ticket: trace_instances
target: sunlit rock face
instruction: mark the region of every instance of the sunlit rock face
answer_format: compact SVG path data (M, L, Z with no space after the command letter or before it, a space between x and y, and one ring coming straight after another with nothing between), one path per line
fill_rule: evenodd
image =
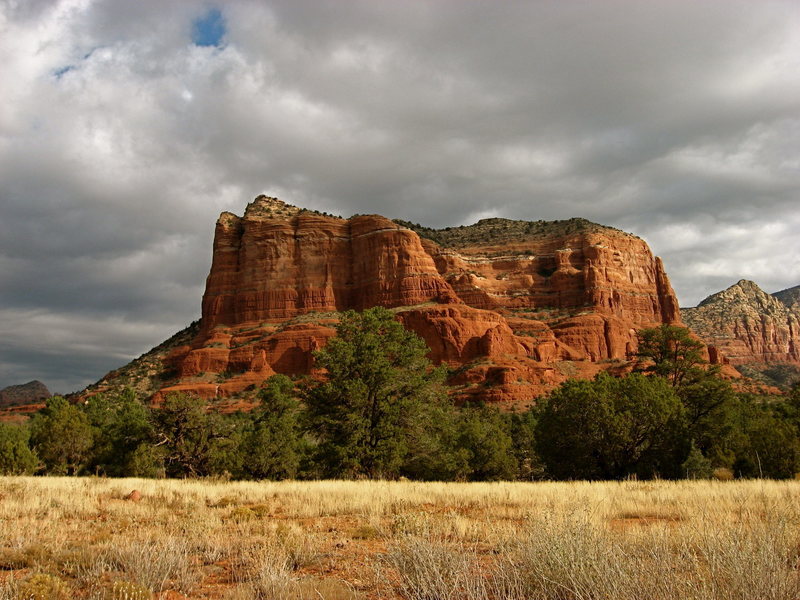
M426 340L433 362L448 364L453 395L502 403L509 406L524 405L571 376L589 377L601 370L623 371L636 348L636 329L681 321L677 302L662 264L639 237L579 219L553 222L530 222L488 219L472 226L434 230L374 215L339 218L291 206L275 198L260 196L240 216L223 212L216 225L212 265L203 299L199 331L191 343L172 348L163 362L175 375L153 398L158 402L168 391L188 391L209 399L241 398L274 372L292 375L314 372L313 353L333 337L339 312L381 306L393 309L398 320Z
M741 280L725 290L709 296L696 307L681 310L683 319L705 342L719 351L730 364L737 365L788 363L800 365L800 287L791 288L771 295L763 291L753 281Z

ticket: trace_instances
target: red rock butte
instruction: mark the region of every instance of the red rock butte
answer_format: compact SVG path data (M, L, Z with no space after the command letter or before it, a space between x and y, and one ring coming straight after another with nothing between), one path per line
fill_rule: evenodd
M216 222L212 264L203 299L199 332L190 344L174 348L165 361L177 378L153 396L155 403L172 391L188 391L210 400L231 399L246 393L272 374L300 375L313 370L313 352L333 337L339 311L383 306L394 310L397 319L427 341L432 361L449 365L453 396L523 406L571 376L589 377L601 370L624 371L636 348L636 330L664 323L680 323L678 304L662 264L643 240L633 235L578 219L552 222L528 222L489 218L472 226L432 230L372 214L344 219L295 207L262 195L248 205L243 218L225 211Z

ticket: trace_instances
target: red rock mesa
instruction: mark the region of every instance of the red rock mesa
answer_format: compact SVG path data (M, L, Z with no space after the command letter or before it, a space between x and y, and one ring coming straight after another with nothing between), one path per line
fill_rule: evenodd
M665 323L680 323L678 304L660 260L653 256L646 243L636 236L580 219L551 222L528 222L489 218L472 226L433 230L372 215L343 219L297 208L274 198L258 196L241 217L225 212L217 220L212 265L202 303L202 318L193 338L159 356L174 377L153 396L156 402L172 391L188 391L214 401L235 403L274 372L292 375L307 373L314 367L313 351L323 346L333 334L338 312L380 305L394 310L400 321L427 341L432 361L449 365L454 396L522 406L571 376L592 376L600 370L624 370L628 359L635 351L637 329Z

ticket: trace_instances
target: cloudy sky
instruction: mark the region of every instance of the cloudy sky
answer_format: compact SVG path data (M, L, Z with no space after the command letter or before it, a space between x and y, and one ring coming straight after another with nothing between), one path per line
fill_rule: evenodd
M536 220L580 216L643 236L663 259L682 305L689 306L744 277L773 292L800 282L800 2L759 0L493 1L488 0L324 1L0 0L0 387L37 378L59 393L75 390L142 353L198 317L216 216L225 209L241 214L246 203L263 192L291 203L338 214L379 213L438 227L467 224L488 216Z

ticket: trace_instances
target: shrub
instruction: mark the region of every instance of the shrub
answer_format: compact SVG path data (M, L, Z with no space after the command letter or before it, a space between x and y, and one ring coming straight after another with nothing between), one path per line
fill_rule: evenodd
M231 511L230 518L233 522L238 523L249 521L257 518L256 514L251 508L244 506L238 506Z
M153 594L147 588L135 583L127 581L115 581L104 596L104 600L150 600Z
M38 463L36 456L29 448L29 433L27 428L23 426L0 423L0 474L7 475L20 475L33 473Z
M713 470L712 475L713 478L719 481L730 481L734 479L734 473L731 469L727 468L717 468Z
M709 479L713 474L713 469L711 461L703 455L701 451L692 443L688 457L681 466L682 472L687 479Z
M31 576L21 583L16 593L17 600L66 600L71 597L67 586L63 581L57 577L52 575L42 573L38 573Z

